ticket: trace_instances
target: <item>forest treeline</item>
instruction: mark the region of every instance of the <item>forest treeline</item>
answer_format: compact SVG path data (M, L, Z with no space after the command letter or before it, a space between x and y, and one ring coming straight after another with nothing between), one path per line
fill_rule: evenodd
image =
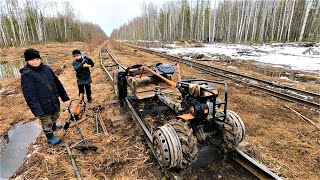
M112 32L111 37L119 39L134 40L150 40L173 41L178 40L182 41L187 40L196 40L204 42L248 43L277 42L299 42L303 41L320 42L320 0L222 0L218 1L202 0L181 0L177 1L168 1L159 7L152 3L144 4L142 16L135 18Z
M0 0L0 47L18 46L42 42L57 42L80 41L91 41L97 39L106 38L106 36L102 29L98 25L87 22L82 22L76 15L73 8L69 2L62 2L61 7L58 2L54 1L22 0Z

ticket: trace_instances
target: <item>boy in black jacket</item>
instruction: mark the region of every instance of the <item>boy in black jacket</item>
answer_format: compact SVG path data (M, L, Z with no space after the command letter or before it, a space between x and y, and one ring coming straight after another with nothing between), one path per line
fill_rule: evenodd
M25 50L24 55L27 65L20 70L21 76L21 85L23 94L28 105L35 117L37 117L41 123L44 132L48 140L48 144L58 144L62 141L55 137L53 133L56 129L62 128L62 126L55 123L59 117L60 113L60 107L59 96L63 102L68 101L69 98L63 86L58 78L49 66L45 65L41 62L40 52L36 50L31 48Z
M78 50L74 50L73 49L72 54L75 59L72 64L74 69L76 72L77 81L79 92L79 96L82 92L84 95L84 89L86 89L87 99L90 104L92 102L91 91L91 85L92 81L89 67L93 67L94 65L93 61L89 58L85 56L82 56L80 51Z

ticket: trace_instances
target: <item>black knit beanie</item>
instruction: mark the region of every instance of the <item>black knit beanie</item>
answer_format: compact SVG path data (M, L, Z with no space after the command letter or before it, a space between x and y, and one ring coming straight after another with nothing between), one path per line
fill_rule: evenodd
M28 48L30 49L26 49L24 53L25 62L26 61L27 61L37 58L41 58L40 55L39 51L36 50L32 48Z
M81 55L81 54L80 50L73 50L72 53L73 55L77 55L77 54Z

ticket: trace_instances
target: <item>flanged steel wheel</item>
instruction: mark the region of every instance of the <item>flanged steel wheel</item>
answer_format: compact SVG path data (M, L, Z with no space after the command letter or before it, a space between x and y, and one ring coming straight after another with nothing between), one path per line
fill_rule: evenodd
M125 98L127 95L127 84L126 77L124 76L120 76L118 75L124 72L122 72L116 71L114 74L114 89L117 99L121 100Z
M238 145L244 138L246 133L245 131L245 127L243 122L241 119L235 112L228 110L225 122L227 124L224 126L223 133L223 142L221 145L223 149L224 152L229 152L235 149Z
M192 132L192 128L189 127L187 122L183 122L182 120L172 120L164 125L156 129L153 134L153 145L155 152L156 157L161 164L167 168L174 168L180 170L186 169L188 167L193 164L196 160L197 155L198 151L197 144L197 140Z
M118 71L114 71L114 75L113 79L114 81L113 82L114 90L117 100L119 98L118 85L118 76L119 72Z

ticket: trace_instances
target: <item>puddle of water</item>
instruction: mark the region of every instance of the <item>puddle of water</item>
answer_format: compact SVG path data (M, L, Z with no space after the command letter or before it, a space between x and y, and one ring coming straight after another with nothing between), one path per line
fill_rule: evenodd
M35 140L37 136L41 133L42 129L40 125L39 125L37 121L33 121L28 123L23 124L22 122L15 124L12 129L8 132L9 140L9 141L2 153L0 155L0 179L4 178L5 179L9 178L21 165L22 164L24 159L27 154L29 145Z
M20 76L20 74L19 70L26 65L26 61L24 60L19 60L21 61L7 62L9 63L0 64L0 81L2 81L6 79L14 78ZM45 57L43 57L42 60L43 63L46 64L51 64L51 60L49 58Z

